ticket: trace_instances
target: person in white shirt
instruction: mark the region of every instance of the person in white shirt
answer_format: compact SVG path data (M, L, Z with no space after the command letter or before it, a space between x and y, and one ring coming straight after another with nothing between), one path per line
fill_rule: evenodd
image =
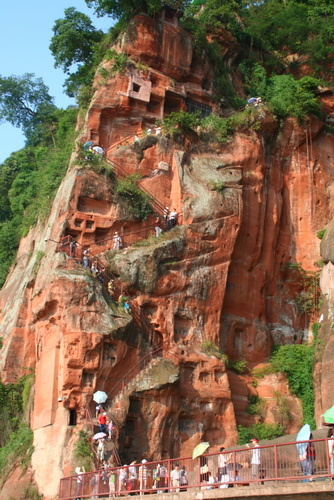
M210 470L208 473L209 478L208 476L208 478L207 485L208 483L207 489L214 489L214 486L213 486L216 481L215 482L215 477L212 476Z
M122 241L121 237L120 237L118 232L115 232L113 239L113 249L116 250L120 250L122 246Z
M331 427L328 432L328 436L327 434L328 440L327 444L328 448L328 451L330 463L330 473L334 475L334 429Z
M252 467L252 476L255 480L255 478L259 478L259 470L261 462L261 449L259 448L258 439L254 437L251 441L254 446L252 453L251 465Z
M176 465L172 471L171 470L170 476L171 480L171 484L173 488L176 488L175 491L178 492L180 491L180 482L181 480L180 467Z

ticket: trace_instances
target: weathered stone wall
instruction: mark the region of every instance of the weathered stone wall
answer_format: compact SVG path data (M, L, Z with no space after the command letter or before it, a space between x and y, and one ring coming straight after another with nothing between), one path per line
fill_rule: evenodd
M33 461L37 482L47 498L56 495L60 476L73 472L73 450L79 429L86 425L86 409L93 410L92 394L97 390L109 391L139 360L146 351L141 332L128 315L107 296L100 283L64 253L56 253L56 242L66 234L76 235L80 243L102 258L120 278L153 326L156 343L163 341L170 347L165 357L176 358L180 377L166 380L164 384L136 388L123 405L120 453L128 459L188 455L200 440L209 441L213 450L236 443L236 424L248 425L259 420L246 412L250 395L258 395L266 401L264 421L283 423L291 432L301 424L300 403L289 394L285 379L279 375L268 376L255 389L249 370L267 360L273 343L301 342L309 337L310 318L298 312L295 299L302 289L297 273L287 270L287 264L299 262L306 270L314 270L319 259L319 241L314 234L333 218L332 187L332 159L333 137L324 131L324 122L313 118L303 127L288 118L280 129L276 120L263 110L257 130L245 128L224 144L203 144L193 135L176 142L166 137L145 137L139 145L123 145L108 152L106 157L117 162L130 173L142 174L141 184L164 204L178 211L180 226L165 234L161 239L107 254L114 231L144 231L145 236L154 230L146 228L154 221L136 222L115 195L112 182L87 167L78 167L74 158L54 202L46 227L36 226L21 243L16 262L0 295L1 313L1 336L5 339L0 360L2 381L16 381L29 367L36 370L35 399L32 421L35 437ZM145 62L150 67L142 73L136 68L122 74L111 74L106 81L96 76L96 89L82 136L99 142L106 149L116 140L152 125L174 107L184 108L187 97L214 106L211 90L203 85L211 76L210 64L195 64L189 35L171 24L158 23L145 16L137 16L120 46L133 60ZM332 343L329 337L317 368L317 415L322 412L330 399L331 355ZM327 325L331 324L331 252L329 243L323 251L328 263L323 273L323 289L328 297ZM227 369L225 358L209 354L216 345L233 360L246 359L248 372L238 375ZM293 409L293 422L281 422L275 395L278 391L288 399ZM140 78L149 83L143 94L133 97L132 82L140 84ZM334 106L333 97L323 98L325 112L330 115ZM68 426L72 410L77 416L77 426ZM142 238L143 232L127 240L129 244ZM225 185L223 192L216 191L216 183Z

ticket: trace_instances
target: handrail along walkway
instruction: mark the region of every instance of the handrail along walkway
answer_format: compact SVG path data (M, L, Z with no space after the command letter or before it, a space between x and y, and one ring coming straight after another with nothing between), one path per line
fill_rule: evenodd
M77 475L62 478L60 482L59 500L71 500L79 497L83 499L93 496L122 496L134 493L142 494L147 493L174 492L196 489L203 490L236 486L260 485L267 483L274 486L279 483L286 483L316 481L321 481L334 478L334 459L329 456L329 439L315 439L303 442L272 444L256 447L257 454L260 458L259 462L253 466L252 461L254 448L247 447L199 456L193 460L191 456L130 465L135 468L137 478L132 480L129 474L129 466L113 467L106 470L97 470L83 474L79 492L77 488ZM176 466L185 467L187 478L187 484L183 485L172 480L170 473ZM305 461L297 446L306 448L312 442L316 451L316 459ZM162 481L161 465L165 467L165 473ZM127 482L121 479L128 475ZM92 477L96 479L92 487ZM329 489L333 491L332 482ZM103 480L107 475L108 481ZM160 466L158 476L157 467ZM214 480L209 480L210 475Z

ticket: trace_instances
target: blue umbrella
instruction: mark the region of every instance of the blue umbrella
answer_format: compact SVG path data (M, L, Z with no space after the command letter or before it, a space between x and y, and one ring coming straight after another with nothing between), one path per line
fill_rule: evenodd
M257 99L258 98L253 98L255 97L248 99L247 103L250 104L256 101Z
M308 445L308 442L301 442L304 441L308 441L310 437L311 432L309 424L305 424L300 430L297 435L296 440L297 442L300 441L301 443L296 444L297 450L300 456L302 456L305 452Z
M89 141L85 143L83 147L85 149L83 150L88 150L89 148L93 146L93 141Z

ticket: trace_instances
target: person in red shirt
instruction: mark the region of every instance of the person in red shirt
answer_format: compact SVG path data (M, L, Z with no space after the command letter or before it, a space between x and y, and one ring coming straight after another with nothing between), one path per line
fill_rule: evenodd
M106 424L107 420L107 416L106 412L104 412L98 416L98 421L100 425L100 430L101 432L105 432L107 427Z

